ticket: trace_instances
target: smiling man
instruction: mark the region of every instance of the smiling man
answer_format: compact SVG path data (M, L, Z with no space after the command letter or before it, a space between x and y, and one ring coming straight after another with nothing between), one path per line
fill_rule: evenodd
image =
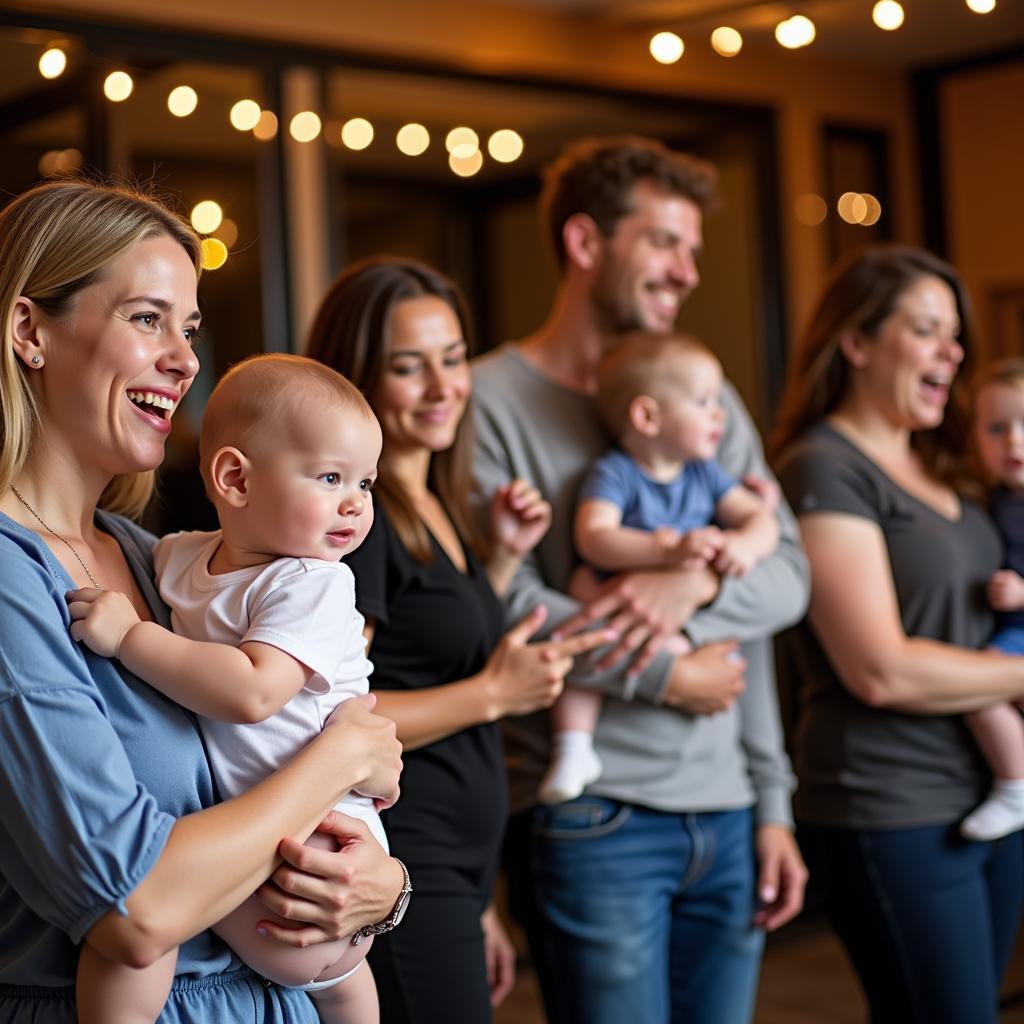
M742 1024L752 1017L763 932L787 922L801 907L806 873L791 833L791 772L782 745L768 637L802 615L809 587L792 514L780 505L781 545L745 578L721 581L708 570L700 610L677 571L620 574L583 612L565 593L576 561L571 538L576 491L591 462L610 445L592 403L598 361L628 331L668 332L698 279L703 216L714 197L715 175L711 166L643 138L588 139L572 145L548 171L541 202L561 274L553 309L537 333L477 360L474 371L479 447L476 473L486 495L518 475L533 481L553 504L553 526L523 567L510 592L511 618L542 602L563 630L606 617L622 636L615 649L574 671L572 683L600 688L607 698L594 742L605 772L575 801L536 807L536 787L547 761L548 725L543 715L511 721L507 734L514 816L510 823L507 860L512 908L527 927L550 1021L560 1024ZM770 478L755 429L733 388L722 393L727 425L718 460L733 476ZM675 659L661 650L666 638L684 629L696 650Z

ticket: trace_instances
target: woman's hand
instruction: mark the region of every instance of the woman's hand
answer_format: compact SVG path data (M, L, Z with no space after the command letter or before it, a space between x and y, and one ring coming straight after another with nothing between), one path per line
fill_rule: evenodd
M546 607L538 605L520 622L505 634L477 678L489 693L488 720L492 721L508 715L522 715L552 705L563 689L565 675L571 670L575 656L617 639L617 634L606 628L598 629L561 640L533 643L528 642L547 617Z
M376 695L368 694L342 702L332 713L325 724L324 733L338 738L341 743L341 755L365 772L361 781L352 787L353 791L376 800L379 810L388 807L398 800L402 745L397 739L395 722L389 718L371 713L376 704Z
M332 838L341 848L335 851L305 845L290 839L282 840L278 851L285 861L255 893L270 910L295 924L291 928L269 920L261 922L260 927L269 935L288 945L302 947L351 935L360 928L383 920L393 909L405 880L401 866L382 849L362 821L332 810L313 834Z
M486 970L492 1008L502 1003L514 986L516 952L492 902L481 917L481 925L483 933Z
M540 492L525 480L517 478L497 489L492 499L490 511L491 538L495 546L518 558L531 551L548 530L552 513L550 504L542 498Z

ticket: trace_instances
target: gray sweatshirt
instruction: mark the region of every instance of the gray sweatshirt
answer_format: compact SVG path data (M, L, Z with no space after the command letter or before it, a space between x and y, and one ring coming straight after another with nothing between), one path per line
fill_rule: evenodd
M661 654L641 676L630 681L623 667L595 674L591 659L579 659L569 679L575 685L597 688L607 696L594 741L605 771L587 792L664 811L723 811L756 805L757 821L791 825L790 797L795 785L781 737L770 636L801 618L808 600L809 576L792 511L783 504L780 508L781 540L776 552L741 579L724 579L715 602L693 616L685 631L695 645L736 638L748 663L744 693L731 710L711 716L689 716L662 703L673 659ZM571 538L577 491L593 460L610 446L590 398L548 379L508 344L473 362L477 441L476 476L485 496L510 479L521 476L536 485L554 509L551 528L514 578L507 600L509 622L517 621L539 602L549 608L547 631L576 611L579 605L564 592L577 561ZM550 729L546 712L504 721L513 811L533 805L537 784L547 764ZM749 473L771 479L757 432L736 392L728 384L722 396L728 422L717 460L738 479Z

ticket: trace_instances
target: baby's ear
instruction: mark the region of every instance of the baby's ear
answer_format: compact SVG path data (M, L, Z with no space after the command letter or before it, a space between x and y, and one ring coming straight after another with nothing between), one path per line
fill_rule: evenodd
M218 449L211 459L209 475L210 483L214 498L224 502L233 508L244 508L248 502L248 474L250 470L250 462L240 450L231 446Z
M630 403L628 410L629 422L633 429L643 436L648 437L656 437L661 429L661 410L657 400L651 396L642 394L636 396Z

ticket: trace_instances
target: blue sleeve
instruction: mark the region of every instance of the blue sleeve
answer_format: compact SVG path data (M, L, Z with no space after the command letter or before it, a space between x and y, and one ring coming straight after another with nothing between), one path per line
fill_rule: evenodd
M730 474L725 471L717 461L712 459L706 461L701 464L704 477L713 501L716 505L726 493L737 485L738 481Z
M594 462L580 489L578 500L597 499L607 501L624 510L628 507L636 489L637 472L628 456L621 452L613 450L603 455Z
M89 667L110 664L86 653L71 639L62 583L49 568L6 537L0 539L0 637L0 779L0 882L11 886L36 915L68 934L75 943L113 906L125 913L124 900L159 857L174 821L137 781L122 745L106 713L104 697Z

